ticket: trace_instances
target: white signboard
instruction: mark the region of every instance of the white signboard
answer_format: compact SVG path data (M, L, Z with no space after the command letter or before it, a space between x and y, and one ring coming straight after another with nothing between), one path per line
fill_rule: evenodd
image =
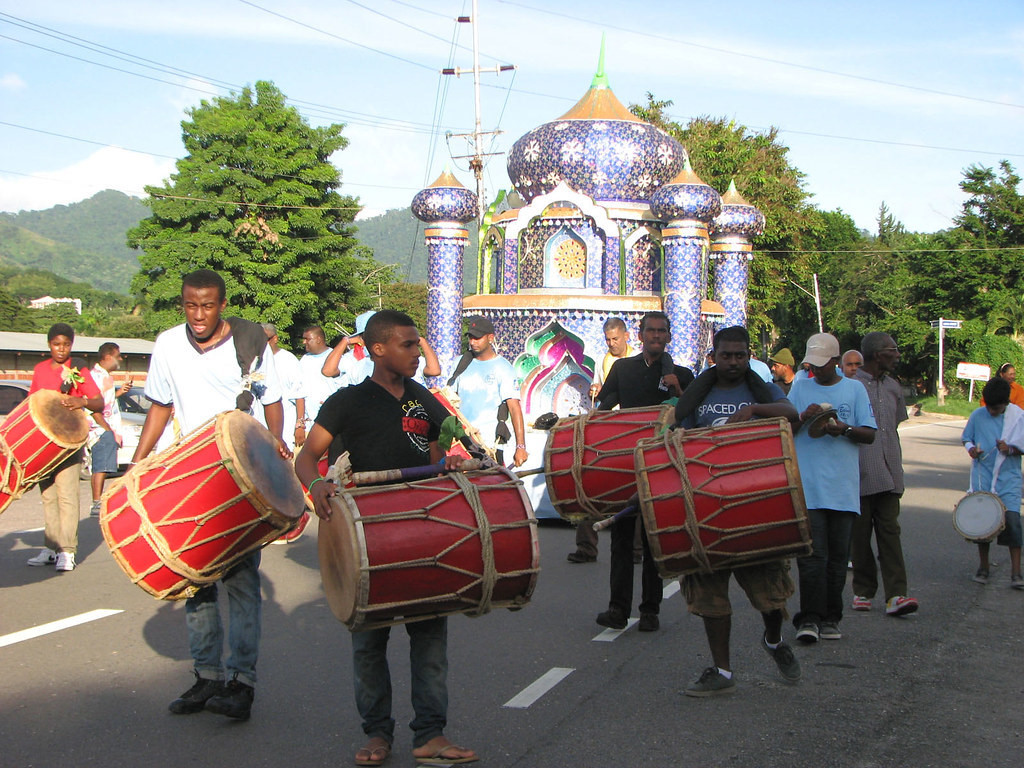
M991 368L987 365L964 362L960 362L957 367L956 374L957 378L975 381L988 381L991 377Z

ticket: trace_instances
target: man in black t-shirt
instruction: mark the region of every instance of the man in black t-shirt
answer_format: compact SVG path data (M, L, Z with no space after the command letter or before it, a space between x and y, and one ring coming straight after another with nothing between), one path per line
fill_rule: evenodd
M341 389L325 400L296 462L296 473L309 490L317 516L328 521L332 513L328 499L337 493L337 487L319 477L316 463L326 450L331 463L347 449L354 472L418 466L439 462L444 456L438 444L440 426L448 413L426 388L411 380L419 361L419 335L413 322L406 314L384 309L369 319L363 337L374 361L373 375L359 384ZM440 764L473 762L478 758L473 751L453 744L443 734L447 721L447 618L441 617L406 623L410 641L414 744L413 755L418 761ZM395 724L391 711L391 683L386 656L390 627L352 633L355 695L368 743L354 754L356 765L380 765L390 757ZM456 469L462 460L450 456L449 468Z
M674 364L671 373L666 373L665 349L671 338L669 318L663 312L651 312L644 315L640 322L641 354L619 360L614 363L598 396L599 410L611 410L617 405L627 408L657 405L682 392L695 378L689 369ZM635 527L640 515L630 515L611 525L610 597L608 610L599 614L596 619L599 625L617 629L626 627L632 606L634 565L632 551ZM663 584L650 551L646 533L641 531L643 551L639 631L655 631L660 627L659 615L663 592Z

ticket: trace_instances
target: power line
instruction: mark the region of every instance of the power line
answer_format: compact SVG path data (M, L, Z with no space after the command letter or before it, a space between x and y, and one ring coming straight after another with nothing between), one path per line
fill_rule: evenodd
M618 31L641 36L645 39L657 39L685 46L749 59L839 77L964 100L1015 108L1024 109L1024 105L945 91L831 70L821 67L806 65L709 45L696 43L679 38L658 34L649 29L640 30L619 26ZM503 4L521 7L538 13L542 13L605 28L607 25L596 22L589 18L576 16L511 0L496 0Z

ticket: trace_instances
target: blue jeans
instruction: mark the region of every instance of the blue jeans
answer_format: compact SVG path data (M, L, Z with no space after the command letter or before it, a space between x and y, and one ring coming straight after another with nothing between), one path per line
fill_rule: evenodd
M227 676L251 686L256 683L256 670L261 628L261 598L259 568L261 552L255 551L236 565L220 580L228 594L229 640L230 655L226 664ZM217 603L217 584L211 584L186 601L186 620L190 648L196 674L203 679L222 680L225 676L221 661L224 632Z
M448 695L447 690L447 619L443 617L405 624L410 640L410 656L412 680L411 698L415 716L409 727L414 731L413 746L417 747L442 734L447 722ZM384 738L389 744L393 743L395 722L391 715L392 707L392 688L387 656L387 645L391 627L352 633L355 697L358 710L363 720L362 728L367 736Z
M846 583L851 537L856 513L823 509L808 509L808 515L811 532L813 551L809 556L797 558L799 576L800 610L794 618L794 625L798 627L805 623L839 622L843 615L843 593Z

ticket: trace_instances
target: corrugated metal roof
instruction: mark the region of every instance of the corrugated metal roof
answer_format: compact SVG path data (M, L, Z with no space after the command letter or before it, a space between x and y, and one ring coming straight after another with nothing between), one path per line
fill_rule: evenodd
M95 337L76 335L73 346L73 351L81 353L97 353L100 345L106 342L111 341L118 344L122 353L129 354L152 354L154 342L143 339ZM0 332L0 350L27 352L48 352L49 350L45 333Z

